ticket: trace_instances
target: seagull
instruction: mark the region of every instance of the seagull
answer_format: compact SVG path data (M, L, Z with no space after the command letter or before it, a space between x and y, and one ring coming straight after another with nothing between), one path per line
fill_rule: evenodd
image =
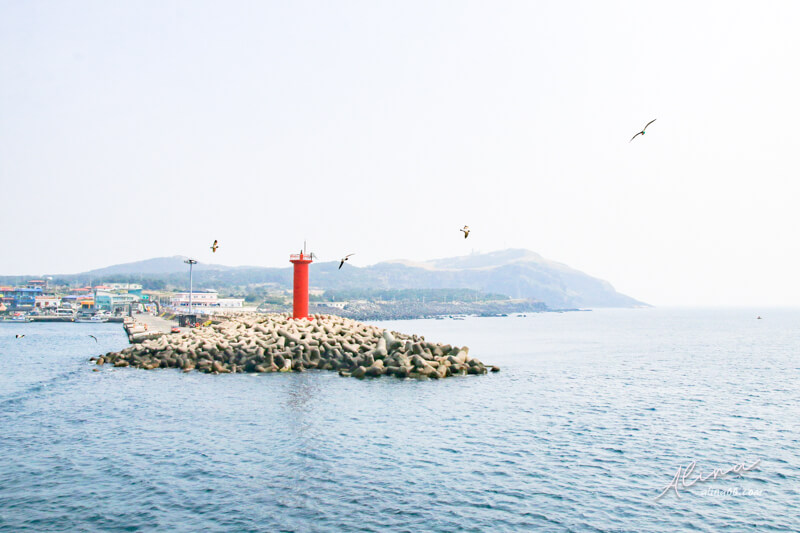
M470 232L470 231L469 227L465 225L460 231L464 232L464 238L466 239L468 236Z
M19 335L21 334L16 334L15 338L16 337L18 339L24 338L25 336L25 334Z
M215 253L218 248L218 240L215 239L211 247L212 252L214 252Z
M340 260L340 264L338 268L341 269L344 264L348 259L351 256L356 254L352 253L345 256L345 257Z
M642 130L632 137L629 143L639 135L644 135L645 133L646 128L651 124L657 120L655 119L651 120L653 121L648 122Z
M97 338L93 335L87 335L90 337L94 339L96 343L97 342L98 342Z

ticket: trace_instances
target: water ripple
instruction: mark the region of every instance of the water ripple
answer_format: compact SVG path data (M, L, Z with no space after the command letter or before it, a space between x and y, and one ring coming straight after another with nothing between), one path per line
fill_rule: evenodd
M29 325L29 344L13 343L11 331L0 326L0 354L16 363L4 366L0 386L0 531L130 531L141 530L208 531L683 531L797 531L800 511L800 424L793 415L797 396L798 312L783 311L753 325L752 313L725 311L638 310L540 315L506 320L418 321L388 324L393 329L422 333L429 339L464 343L485 361L503 366L500 374L432 382L343 379L326 371L264 376L184 374L170 370L105 369L96 373L85 361L98 347L85 344L86 330L71 325ZM704 483L654 502L679 466L695 460L701 472L762 458L761 469ZM109 351L126 344L120 328L89 326ZM756 496L724 494L734 488L762 492Z

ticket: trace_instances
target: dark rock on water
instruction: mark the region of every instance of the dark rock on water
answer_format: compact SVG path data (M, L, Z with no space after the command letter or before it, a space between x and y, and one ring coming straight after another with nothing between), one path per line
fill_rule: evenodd
M132 345L119 352L110 352L92 360L98 365L111 364L117 367L134 367L143 369L172 368L218 374L245 372L265 373L272 372L303 372L309 369L334 370L344 377L379 377L385 375L401 378L435 379L471 374L476 375L499 371L498 367L484 365L481 361L470 357L468 348L430 342L419 336L393 332L338 316L315 315L309 319L292 319L286 314L257 315L253 314L240 314L210 326L150 339Z

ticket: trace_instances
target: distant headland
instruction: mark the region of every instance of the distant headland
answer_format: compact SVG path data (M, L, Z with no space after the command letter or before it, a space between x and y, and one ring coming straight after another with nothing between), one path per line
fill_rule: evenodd
M618 292L607 282L524 249L509 249L500 251L417 262L402 260L387 261L364 267L347 264L339 270L337 261L312 263L310 274L310 304L314 312L328 312L335 307L337 314L361 320L422 317L467 314L489 316L517 313L612 307L648 307L645 303ZM138 291L148 295L147 302L166 308L174 296L185 299L189 279L184 257L172 256L110 266L77 274L53 274L45 277L50 288L59 287L65 294L80 288L85 292L125 285L138 287ZM271 312L287 312L291 302L292 270L290 264L283 268L244 266L238 267L199 263L194 266L194 292L210 291L216 293L215 298L240 306ZM7 308L19 303L15 296L27 298L26 304L33 305L35 295L29 291L19 291L31 281L31 276L0 276L0 297Z

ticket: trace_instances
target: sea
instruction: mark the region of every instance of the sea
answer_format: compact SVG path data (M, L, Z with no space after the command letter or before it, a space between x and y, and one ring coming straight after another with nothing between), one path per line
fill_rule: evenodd
M800 309L701 309L655 308L531 314L524 316L383 322L376 324L400 332L422 334L427 340L470 347L470 355L501 368L499 373L427 381L343 378L332 372L211 375L167 369L151 371L93 366L88 358L128 345L121 324L0 323L0 531L323 531L511 531L800 531Z

